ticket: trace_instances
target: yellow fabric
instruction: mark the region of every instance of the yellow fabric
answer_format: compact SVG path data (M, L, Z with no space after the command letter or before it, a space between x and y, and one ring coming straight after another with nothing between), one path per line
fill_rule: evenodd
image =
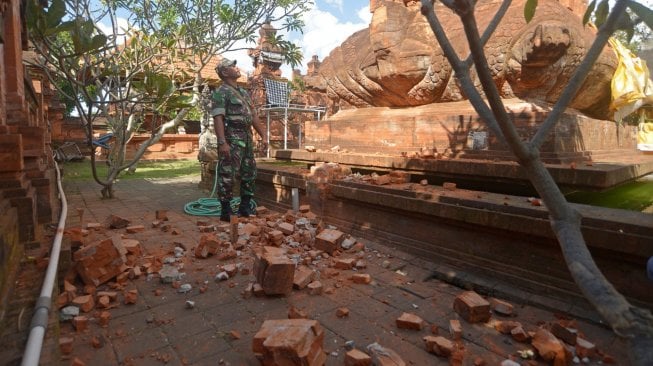
M647 115L647 110L653 106L653 83L649 76L649 71L645 61L637 57L619 41L611 37L609 41L617 56L619 62L611 83L612 101L610 107L614 112L614 116L615 120L620 122L623 118L632 113L639 111L641 124L639 124L638 141L638 149L646 151L653 151L653 123Z

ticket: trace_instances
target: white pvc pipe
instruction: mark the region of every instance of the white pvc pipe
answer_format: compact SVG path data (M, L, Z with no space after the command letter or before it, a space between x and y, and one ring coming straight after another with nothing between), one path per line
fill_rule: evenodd
M50 254L50 258L40 296L36 304L34 314L32 318L31 327L28 339L21 364L23 366L38 366L44 337L47 326L49 313L52 302L52 296L58 265L61 247L61 243L67 216L67 201L61 183L61 178L58 166L56 162L54 162L57 175L57 183L62 205L59 221L52 248Z

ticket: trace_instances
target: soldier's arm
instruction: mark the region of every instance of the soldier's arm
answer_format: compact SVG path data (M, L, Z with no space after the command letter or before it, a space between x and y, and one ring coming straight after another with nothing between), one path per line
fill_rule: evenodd
M267 139L267 134L266 127L261 123L260 119L256 110L253 110L252 121L252 125L256 131L262 138L265 142Z

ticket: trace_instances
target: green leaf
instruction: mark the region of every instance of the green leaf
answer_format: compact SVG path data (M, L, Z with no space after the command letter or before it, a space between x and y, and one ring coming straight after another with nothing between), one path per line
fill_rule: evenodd
M538 3L538 1L536 0L527 0L527 1L524 8L524 16L527 23L531 21L535 14Z
M641 4L634 1L630 1L629 4L630 9L651 29L653 29L653 10Z
M590 4L588 6L583 16L582 23L584 25L586 25L589 21L591 16L594 11L596 4L596 0L592 0Z
M50 28L54 27L61 23L62 18L66 15L66 8L64 0L53 0L48 8L46 19L47 27Z
M595 23L598 29L605 21L606 20L609 13L609 7L608 0L602 0L599 4L596 11L595 16Z
M107 37L103 34L98 34L93 37L89 45L89 47L87 51L91 51L100 49L101 48L105 45L107 41Z

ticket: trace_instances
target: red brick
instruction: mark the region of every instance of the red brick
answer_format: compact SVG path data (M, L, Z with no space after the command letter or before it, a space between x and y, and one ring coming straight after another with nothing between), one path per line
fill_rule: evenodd
M425 336L423 339L425 343L427 351L443 357L449 357L453 353L454 347L454 343L447 339L443 337L439 336Z
M545 329L541 328L535 332L531 344L535 347L542 358L547 361L554 361L554 365L566 365L566 356L563 344L551 333Z
M75 267L85 284L97 286L106 282L123 272L122 267L125 262L124 249L121 244L111 238L109 238L82 248L74 253L73 258L75 262Z
M498 299L494 298L490 298L489 300L492 309L495 313L506 316L510 316L513 314L514 308L513 310L513 305L505 301Z
M498 331L503 334L509 334L514 329L522 326L521 323L514 321L496 321L494 324L494 328Z
M345 366L372 366L372 358L365 353L356 349L348 351L345 355Z
M324 332L318 321L305 319L285 319L283 320L266 320L254 337L252 347L254 353L263 365L297 365L316 366L325 364L326 354L323 350Z
M291 319L306 319L309 317L308 316L303 310L295 308L294 306L291 306L288 311L288 318Z
M354 283L361 284L367 284L371 283L371 276L368 274L354 274L351 278Z
M513 328L510 332L510 333L513 339L519 342L526 342L530 339L530 335L524 330L522 326L520 326Z
M62 337L60 338L59 339L59 346L60 350L63 355L68 355L72 353L74 339L70 337Z
M406 329L421 330L424 325L424 320L418 316L414 314L403 312L400 317L396 319L396 324L398 328L402 329Z
M126 230L127 233L134 233L143 232L145 229L143 225L133 225L127 227Z
M289 295L292 291L295 268L294 262L287 257L284 251L278 248L268 246L263 248L262 252L257 254L254 265L254 273L258 282L262 287L266 295Z
M311 282L315 279L316 275L315 271L306 266L300 265L295 270L293 282L294 287L298 289L303 289Z
M336 316L340 318L347 317L348 317L350 312L349 309L345 307L341 307L336 310Z
M551 324L551 328L550 330L553 335L562 340L568 344L572 345L572 346L576 344L577 335L578 333L576 329L569 328L559 323L555 322L555 323Z
M278 225L278 230L282 232L285 235L289 235L293 234L295 227L294 229L294 225L286 222L283 222Z
M77 332L82 332L88 328L88 317L84 316L75 316L72 321L73 326Z
M156 220L163 221L168 221L167 210L156 210L155 215Z
M315 248L323 251L332 255L334 251L338 249L345 237L344 233L340 231L333 229L325 229L316 236L314 246Z
M450 334L454 340L461 340L462 338L462 326L459 320L454 319L450 319L452 320L449 320L449 330Z
M323 286L321 282L319 281L314 281L310 283L309 283L307 287L311 295L318 295L322 294L323 290Z
M348 270L349 270L353 268L355 263L356 263L356 259L352 258L347 258L343 259L338 259L335 263L335 268L339 269Z
M73 301L73 304L77 305L80 309L82 311L86 313L92 311L95 306L93 296L89 295L82 295L84 296L80 296L76 297Z
M491 318L490 310L490 306L489 302L473 291L466 291L456 297L454 301L453 308L462 318L471 323L486 322Z

